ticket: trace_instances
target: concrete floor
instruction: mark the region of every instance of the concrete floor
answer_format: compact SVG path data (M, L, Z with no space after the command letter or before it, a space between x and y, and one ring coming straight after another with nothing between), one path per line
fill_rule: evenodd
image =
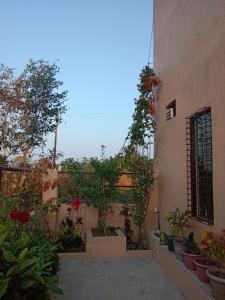
M88 259L68 260L62 262L60 276L60 286L64 291L63 297L58 295L52 298L59 300L171 300L181 300L185 299L178 288L174 284L155 262L151 257L128 257L126 258Z

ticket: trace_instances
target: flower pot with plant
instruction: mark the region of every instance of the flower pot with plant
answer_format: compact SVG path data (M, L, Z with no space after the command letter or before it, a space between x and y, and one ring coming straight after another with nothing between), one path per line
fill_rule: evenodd
M195 271L196 270L194 262L193 262L195 258L198 258L202 256L200 249L198 248L196 243L194 239L194 234L195 233L191 232L188 237L184 242L183 244L184 248L183 253L183 258L185 266L189 269L193 271Z
M209 283L209 280L206 274L207 269L218 266L216 261L212 259L212 257L215 253L217 245L217 240L216 235L214 232L210 231L206 231L206 232L203 236L200 244L203 252L206 252L206 256L204 257L194 259L194 262L198 276L199 280L204 283Z
M216 300L221 300L225 299L225 229L222 230L222 235L218 237L215 255L222 262L221 267L222 268L211 268L206 271L206 275L207 275L210 281L210 284L212 288L213 292L213 294Z
M188 211L182 212L177 208L174 208L176 209L168 214L167 220L171 228L172 236L174 236L173 241L174 249L177 259L182 260L183 260L183 256L182 251L183 253L184 232L184 227L187 226L188 218L189 220L189 215Z

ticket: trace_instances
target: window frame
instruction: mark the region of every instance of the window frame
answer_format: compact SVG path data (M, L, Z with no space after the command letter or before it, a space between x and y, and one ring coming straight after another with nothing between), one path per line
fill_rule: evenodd
M186 119L186 135L187 157L187 194L188 208L191 216L195 219L201 222L213 225L214 223L213 191L213 168L212 145L212 124L211 107L204 107L204 108L190 116ZM203 191L206 191L201 187L208 182L207 189L208 195L204 195ZM200 160L204 155L204 159L202 164L206 169L200 170ZM204 115L205 117L202 122L204 126L202 130L199 124L200 120ZM202 213L203 209L206 211L206 215L203 217ZM201 153L202 156L199 156L199 150L202 146ZM208 139L210 142L210 147L208 147ZM203 173L200 178L199 173ZM203 202L200 198L205 199ZM209 134L207 137L207 131ZM199 133L201 133L202 139ZM205 174L202 172L207 172Z

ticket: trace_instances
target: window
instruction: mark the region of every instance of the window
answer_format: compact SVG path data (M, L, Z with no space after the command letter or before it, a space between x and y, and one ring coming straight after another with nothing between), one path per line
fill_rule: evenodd
M173 100L169 105L168 104L166 108L167 110L166 115L166 119L169 120L175 117L176 115L176 100Z
M189 117L186 124L187 134L187 192L189 209L193 217L199 220L204 221L210 224L213 224L213 173L212 150L212 133L211 112L211 108L204 108L204 109Z

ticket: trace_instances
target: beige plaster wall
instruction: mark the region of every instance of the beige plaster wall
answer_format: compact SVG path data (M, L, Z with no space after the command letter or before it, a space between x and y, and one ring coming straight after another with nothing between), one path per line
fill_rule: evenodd
M214 226L209 226L195 221L191 222L198 236L207 228L219 231L225 227L225 178L224 174L225 162L225 46L225 0L154 0L154 57L155 69L160 75L162 82L162 88L160 94L160 100L157 106L157 118L158 127L156 135L156 150L159 172L159 205L161 216L161 224L165 230L168 230L165 219L168 212L175 206L185 210L187 206L186 185L186 143L185 118L202 108L210 105L212 112L213 147L213 178L214 200ZM177 116L166 122L166 106L176 98Z
M94 207L88 206L84 203L82 203L78 210L72 210L71 216L75 223L77 218L78 217L82 217L83 225L80 229L80 234L84 237L86 229L96 228L97 224L98 216L97 211ZM112 206L112 213L108 213L106 219L106 226L112 226L119 227L124 230L124 216L120 215L122 208L122 204L114 203ZM49 226L49 230L54 231L59 226L63 219L67 214L68 205L62 204L58 212L59 213L52 213L48 214L47 219ZM145 222L143 228L145 234L147 229L155 229L155 219L154 208L155 208L154 204L155 202L153 197L150 203ZM132 218L130 218L131 222L131 227L134 232L133 235L133 239L137 241L138 237L138 227L133 223Z

